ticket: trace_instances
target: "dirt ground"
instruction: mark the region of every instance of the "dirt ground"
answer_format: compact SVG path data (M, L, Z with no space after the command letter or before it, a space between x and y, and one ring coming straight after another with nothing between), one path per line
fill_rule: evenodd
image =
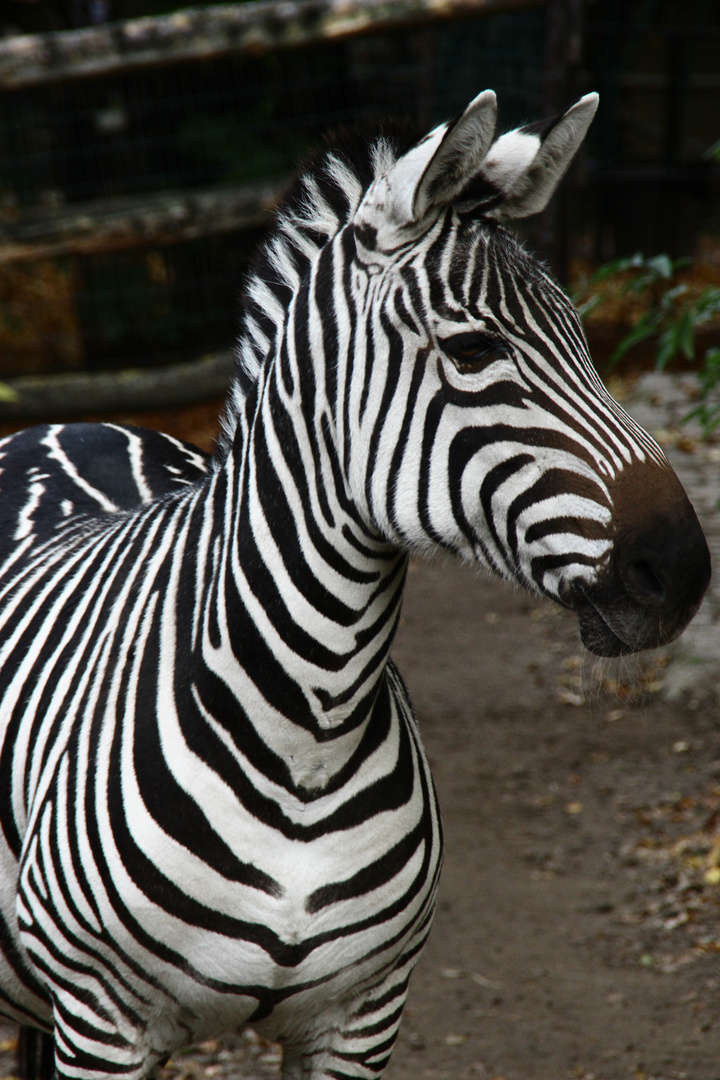
M395 657L412 693L437 785L445 826L446 856L437 915L430 941L412 980L409 1004L386 1080L720 1080L720 733L717 679L671 678L677 653L653 654L638 662L598 662L583 652L571 615L455 564L412 564ZM270 1080L279 1076L279 1050L246 1033L201 1047L170 1062L165 1080ZM185 437L205 442L202 414L195 412L179 422ZM13 1031L0 1042L0 1076L13 1074Z
M438 914L429 946L415 976L405 1021L388 1080L501 1077L513 1080L720 1078L720 891L702 862L720 836L720 738L715 697L690 695L670 705L658 693L664 670L652 659L630 681L647 689L628 693L626 673L583 657L571 619L494 582L478 581L460 567L420 567L412 575L397 658L413 693L439 791L448 844Z

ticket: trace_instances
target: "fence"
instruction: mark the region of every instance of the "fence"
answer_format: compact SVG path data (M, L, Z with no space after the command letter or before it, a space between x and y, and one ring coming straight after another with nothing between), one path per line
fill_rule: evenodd
M595 258L608 258L640 249L649 252L665 251L677 256L690 254L705 242L715 246L720 230L720 159L713 158L712 145L720 143L720 6L712 0L605 0L592 8L585 35L585 58L604 106L592 133L596 166L592 179L595 192Z
M610 257L636 247L688 254L701 227L720 232L719 165L705 158L713 139L719 139L720 85L715 58L720 35L717 6L701 0L602 0L350 0L254 0L66 32L14 37L0 43L0 378L36 373L92 373L166 365L162 380L149 373L150 393L182 398L216 390L228 378L228 349L236 333L238 295L251 254L267 226L274 201L297 157L330 127L404 113L423 127L454 113L485 85L498 90L503 127L558 109L591 86L601 90L602 111L591 132L584 190L567 184L531 233L532 244L566 277L573 256ZM105 374L89 390L100 406L117 400L117 383ZM45 383L33 407L24 388L23 401L0 410L48 411ZM73 407L88 407L83 384L67 374ZM146 383L124 379L122 404L138 405L133 389ZM200 375L187 364L202 356Z
M273 203L297 157L329 127L403 113L425 125L460 108L484 85L497 86L507 122L538 112L542 72L542 14L537 3L508 19L507 11L519 5L479 0L305 0L238 4L70 32L17 38L0 45L0 340L0 377L39 371L97 370L184 360L230 345L236 332L237 296L250 255L267 224Z

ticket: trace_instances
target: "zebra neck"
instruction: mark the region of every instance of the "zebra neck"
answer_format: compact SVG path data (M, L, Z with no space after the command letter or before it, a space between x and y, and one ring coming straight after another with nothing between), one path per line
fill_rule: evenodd
M359 748L383 690L390 647L399 617L407 558L364 524L341 483L332 445L305 421L302 408L290 410L281 403L274 377L269 375L255 400L250 399L233 448L216 480L214 518L222 523L222 549L216 558L217 576L209 597L212 645L224 652L222 679L231 687L244 715L283 760L307 760L298 747L324 747L318 777L336 773ZM312 787L300 764L299 784Z

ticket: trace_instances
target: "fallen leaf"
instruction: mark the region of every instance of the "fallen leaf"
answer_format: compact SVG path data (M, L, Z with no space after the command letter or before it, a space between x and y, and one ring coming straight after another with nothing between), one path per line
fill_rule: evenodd
M562 703L578 707L585 704L585 699L583 695L564 689L559 691L559 698Z
M474 972L470 974L470 979L480 986L488 988L497 989L503 985L496 981L491 980L477 973Z

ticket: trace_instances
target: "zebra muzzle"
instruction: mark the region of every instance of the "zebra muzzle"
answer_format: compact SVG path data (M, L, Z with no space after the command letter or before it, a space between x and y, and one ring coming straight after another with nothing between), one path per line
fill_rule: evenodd
M678 636L697 612L711 577L710 555L704 534L691 503L670 467L644 461L629 467L620 474L611 490L613 501L613 546L609 560L594 582L582 582L571 590L571 604L578 616L582 641L590 651L603 656L616 656L666 644Z

